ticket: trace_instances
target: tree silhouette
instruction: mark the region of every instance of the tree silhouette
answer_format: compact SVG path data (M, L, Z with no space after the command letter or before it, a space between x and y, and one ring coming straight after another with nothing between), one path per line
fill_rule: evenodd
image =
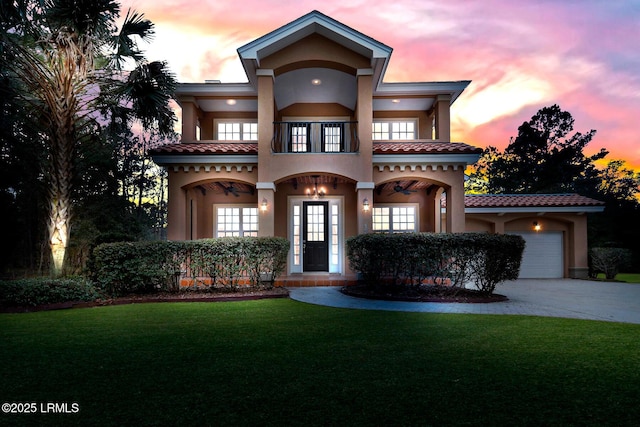
M562 110L557 104L539 110L528 122L524 122L518 129L518 136L513 139L502 154L494 147L487 147L472 177L472 188L478 191L493 193L554 193L573 192L582 193L587 189L597 187L598 179L598 171L594 162L605 157L608 153L603 149L593 156L585 156L584 149L591 141L597 131L591 129L586 135L579 132L569 135L573 130L574 120L570 113Z
M38 120L32 124L42 130L42 139L46 142L48 166L46 170L49 205L47 222L53 275L61 274L69 241L73 216L73 198L74 164L78 146L87 138L93 138L97 132L96 120L99 112L118 109L138 119L144 127L156 126L162 132L170 132L175 116L168 104L175 87L175 81L168 71L164 62L146 62L136 41L148 39L153 33L153 24L138 13L128 13L120 31L116 32L116 21L120 12L119 4L113 0L29 0L18 2L1 0L0 15L0 51L4 76L20 83L11 86L23 90L14 97L14 102L26 104ZM128 59L136 67L127 74L121 69Z

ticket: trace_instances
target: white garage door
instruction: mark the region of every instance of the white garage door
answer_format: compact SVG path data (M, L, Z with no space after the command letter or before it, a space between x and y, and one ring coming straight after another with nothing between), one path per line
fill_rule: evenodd
M563 237L562 232L514 232L513 234L521 235L526 240L526 246L523 254L523 258L519 278L562 278L564 273L563 264Z

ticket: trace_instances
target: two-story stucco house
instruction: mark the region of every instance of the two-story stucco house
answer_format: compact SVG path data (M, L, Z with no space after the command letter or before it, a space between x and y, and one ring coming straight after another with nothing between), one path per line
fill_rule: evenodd
M548 245L554 246L557 258L553 276L581 276L587 269L586 222L585 212L602 209L597 202L577 196L524 198L464 196L464 168L478 159L482 149L450 140L450 109L470 81L388 83L383 80L393 49L319 12L314 11L237 49L248 78L248 83L184 83L179 86L176 97L182 110L182 143L161 147L151 152L156 163L169 169L168 239L179 240L226 236L283 236L291 242L286 279L338 283L352 277L345 254L345 239L360 233L383 231L457 232L477 231L522 233L528 240L544 240L531 245L525 260L533 265L522 269L525 276L540 277L550 274L537 271L538 252L549 253ZM535 221L542 230L532 230Z

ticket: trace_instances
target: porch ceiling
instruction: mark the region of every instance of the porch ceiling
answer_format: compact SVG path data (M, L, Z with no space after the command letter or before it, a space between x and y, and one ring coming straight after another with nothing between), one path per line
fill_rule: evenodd
M314 173L308 175L304 175L282 181L278 184L287 184L291 186L295 189L299 187L304 188L308 188L315 185L330 188L334 188L340 184L344 184L353 183L354 181L346 178L328 174Z
M213 181L199 184L196 188L205 193L222 194L232 197L238 197L242 194L255 194L255 186L245 183L234 181ZM413 180L399 180L384 183L376 186L374 191L378 195L391 195L396 193L408 195L414 193L428 190L433 184L427 181ZM353 183L353 181L346 178L325 174L312 174L291 178L279 183L282 184L288 184L295 188L299 186L303 188L309 187L317 183L317 185L330 188L342 184Z
M378 195L392 195L396 193L407 195L429 189L433 184L427 181L411 180L399 180L380 184L375 187L375 193Z
M232 197L238 197L242 194L255 194L255 186L241 182L229 181L214 181L212 182L202 183L195 187L204 193L223 194Z
M344 72L325 68L305 68L291 71L276 77L274 85L274 96L278 109L282 109L297 103L336 103L353 110L356 104L357 94L356 77Z

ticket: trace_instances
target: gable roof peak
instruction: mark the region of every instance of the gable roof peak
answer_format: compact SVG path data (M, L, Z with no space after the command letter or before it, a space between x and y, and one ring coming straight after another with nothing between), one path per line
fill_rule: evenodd
M306 14L237 49L242 60L263 58L313 33L318 33L348 47L367 52L369 57L374 58L387 57L392 53L392 48L316 10L314 10Z
M264 58L287 47L312 34L318 34L370 59L374 72L379 78L383 75L393 49L386 45L332 18L316 10L314 10L240 47L237 51L250 81L254 81L256 71L260 66L260 61Z

